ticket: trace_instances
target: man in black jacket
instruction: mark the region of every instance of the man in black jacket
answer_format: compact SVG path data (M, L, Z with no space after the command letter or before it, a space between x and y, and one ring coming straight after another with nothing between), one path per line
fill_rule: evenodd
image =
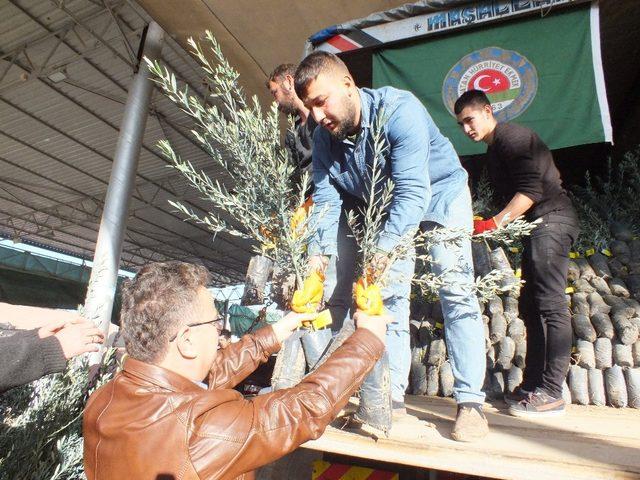
M522 277L525 282L520 295L519 309L527 327L527 354L522 385L504 399L510 404L510 413L517 416L541 416L562 414L565 407L562 397L562 386L569 366L572 337L571 321L565 294L570 247L578 234L578 221L549 149L534 131L513 123L498 123L494 117L491 104L483 91L473 90L464 93L456 102L454 109L459 125L470 139L488 144L487 161L490 180L499 201L504 207L494 218L474 221L474 234L492 230L523 215L530 221L540 219L539 225L523 240Z
M28 383L48 374L61 372L65 369L68 359L86 352L97 351L99 343L103 342L104 336L101 330L88 321L71 312L59 311L36 307L22 306L0 303L0 318L11 323L21 323L12 321L24 317L39 317L44 325L38 329L5 331L8 335L0 337L0 393L20 385Z

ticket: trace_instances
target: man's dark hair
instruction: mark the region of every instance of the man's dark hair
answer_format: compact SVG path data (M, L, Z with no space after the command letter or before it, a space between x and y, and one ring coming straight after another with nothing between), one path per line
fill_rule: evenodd
M335 69L343 70L348 74L348 69L344 62L337 56L331 53L323 51L315 51L307 56L299 65L295 73L295 89L296 93L300 99L305 98L309 84L318 77L319 74Z
M272 71L265 83L265 85L269 90L270 86L270 82L278 83L287 75L295 76L297 65L289 63L285 63L278 66Z
M162 360L166 354L169 340L187 320L200 287L207 287L211 276L204 266L178 261L150 263L143 267L134 278L124 282L122 292L121 327L127 353L133 358L149 363Z
M482 108L487 105L491 105L490 101L484 92L480 90L470 90L463 93L456 101L454 105L454 113L457 115L463 111L467 107L472 106Z

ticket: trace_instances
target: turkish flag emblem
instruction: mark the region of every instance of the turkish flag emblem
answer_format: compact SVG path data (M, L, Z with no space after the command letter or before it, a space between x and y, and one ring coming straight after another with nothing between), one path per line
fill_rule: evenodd
M497 93L506 90L510 88L510 82L507 76L503 73L494 69L484 69L474 75L470 80L467 86L467 90L480 90L487 94Z

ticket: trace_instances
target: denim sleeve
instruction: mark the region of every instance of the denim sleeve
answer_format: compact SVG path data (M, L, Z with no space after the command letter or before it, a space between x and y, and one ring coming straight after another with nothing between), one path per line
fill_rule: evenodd
M417 228L424 215L431 198L431 189L428 166L430 151L429 118L424 107L417 98L412 96L401 98L385 126L390 150L389 157L391 169L391 177L394 183L393 199L390 206L388 218L377 242L378 248L386 252L391 251L406 233Z
M310 216L309 227L316 230L308 243L308 255L322 254L327 255L337 255L337 238L338 226L342 205L341 197L334 183L331 179L328 166L332 164L330 142L319 126L315 131L312 157L314 190L313 195L314 207Z

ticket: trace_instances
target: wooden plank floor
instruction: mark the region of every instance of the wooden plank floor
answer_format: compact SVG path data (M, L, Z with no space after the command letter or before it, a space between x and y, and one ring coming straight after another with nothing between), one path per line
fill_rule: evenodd
M525 480L612 479L640 479L640 410L597 407L570 406L563 417L531 420L513 417L506 412L506 404L499 402L486 406L485 411L491 427L490 435L480 443L461 443L453 441L449 435L455 416L455 404L451 399L407 396L407 409L410 415L395 423L388 438L374 438L365 434L346 431L331 425L320 439L306 443L303 447L327 452L394 463L503 479Z

